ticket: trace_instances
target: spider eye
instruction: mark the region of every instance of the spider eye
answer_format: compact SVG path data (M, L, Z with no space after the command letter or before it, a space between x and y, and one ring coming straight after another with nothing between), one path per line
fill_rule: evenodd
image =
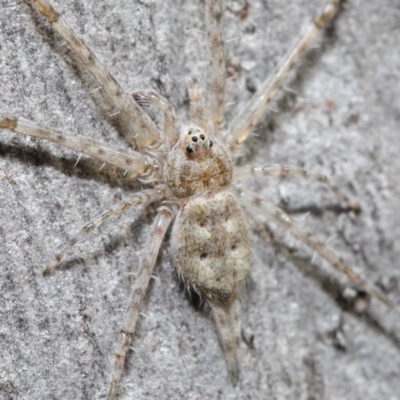
M187 146L186 151L190 154L192 154L193 153L193 149L189 146Z
M210 141L210 147L209 145L210 149L213 145L213 141Z
M193 133L193 129L191 129L188 131L188 135L192 135Z
M192 136L192 141L195 142L199 141L198 140L198 139L195 135L193 138Z
M204 135L200 135L200 139L203 140L205 139L205 136Z

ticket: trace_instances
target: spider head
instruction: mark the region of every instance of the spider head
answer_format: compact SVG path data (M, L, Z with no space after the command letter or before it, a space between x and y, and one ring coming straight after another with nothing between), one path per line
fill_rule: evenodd
M181 132L180 140L172 149L168 157L164 172L165 181L175 196L179 198L185 198L199 193L220 191L227 187L232 181L232 158L225 147L217 136L213 136L212 130L208 131L196 126L192 126Z
M183 132L183 136L181 141L183 150L186 156L190 160L202 160L208 158L211 154L211 150L213 146L213 142L204 130L198 127L191 127Z

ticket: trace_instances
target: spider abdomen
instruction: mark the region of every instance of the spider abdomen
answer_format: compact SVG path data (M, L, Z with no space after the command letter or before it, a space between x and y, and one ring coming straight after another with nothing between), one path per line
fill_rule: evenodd
M192 288L204 299L211 303L229 308L232 302L236 299L238 292L249 276L252 258L249 231L242 211L234 195L229 192L218 192L192 198L184 204L178 214L173 228L172 241L172 250L176 266L186 285Z

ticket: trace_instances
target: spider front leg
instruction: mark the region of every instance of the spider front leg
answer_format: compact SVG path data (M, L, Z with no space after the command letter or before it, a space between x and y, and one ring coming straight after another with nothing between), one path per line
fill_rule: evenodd
M145 147L160 143L161 139L161 134L151 119L140 108L129 94L125 92L121 85L105 66L101 63L93 52L69 25L63 17L45 0L32 0L38 11L45 17L52 26L62 37L85 65L97 81L108 97L112 104L115 108L123 127L123 134L127 143L142 152Z
M206 130L207 126L207 122L205 118L204 103L202 94L201 89L199 83L197 79L193 79L190 83L188 89L189 98L190 102L190 121L205 130Z
M88 223L84 225L75 237L69 241L69 242L64 248L45 269L44 275L48 275L54 272L58 264L69 250L83 239L86 235L106 222L116 217L124 212L141 204L148 205L153 202L164 198L167 190L165 186L159 185L153 189L149 189L138 193L128 199L123 200Z
M261 119L276 96L288 78L302 55L308 50L315 39L318 33L330 23L338 11L341 0L331 0L321 13L307 28L296 44L284 57L273 76L265 80L261 87L245 107L232 122L228 131L230 138L232 150L236 150L239 145L246 140L254 128Z
M213 122L218 132L222 131L224 122L225 102L225 59L224 46L221 21L222 15L222 9L221 0L207 0L206 5L206 13L207 35L210 52L210 63L207 71L206 88L207 93L204 114L206 119Z
M147 92L136 92L132 93L132 96L138 104L142 107L146 107L153 106L159 109L163 113L164 117L164 132L168 139L174 144L178 141L179 137L179 131L177 127L175 111L171 104L170 104L168 100L159 94L153 91Z
M108 396L108 400L113 400L117 393L124 363L131 341L133 335L135 331L137 321L139 314L151 277L165 234L174 216L173 212L170 208L162 207L155 218L149 237L146 248L146 258L144 259L142 267L136 281L136 287L133 293L123 327L121 331L121 336L117 352L114 357L116 357Z
M263 200L253 194L250 198L242 191L239 196L243 206L257 215L262 215L268 220L274 220L280 225L286 229L294 236L299 239L323 258L329 262L333 267L342 272L354 283L371 296L377 299L393 310L400 314L400 311L392 301L378 289L368 282L353 270L353 268L326 246L316 239L308 232L295 224L285 212L267 200Z
M0 129L6 129L29 136L47 140L62 146L76 151L79 153L87 155L122 169L126 171L130 178L150 176L154 174L158 168L153 159L146 155L133 151L126 151L121 149L117 149L81 136L67 134L60 130L45 128L38 125L30 121L22 119L16 119L0 116Z

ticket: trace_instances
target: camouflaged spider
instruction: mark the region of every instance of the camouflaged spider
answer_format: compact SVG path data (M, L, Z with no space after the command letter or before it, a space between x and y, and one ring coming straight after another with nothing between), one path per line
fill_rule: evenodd
M175 219L172 231L172 248L175 265L185 284L200 295L210 307L218 329L232 379L237 380L239 364L238 357L239 333L238 296L249 275L251 266L251 246L248 228L240 205L276 221L344 273L364 290L392 307L392 302L353 272L351 268L331 251L293 223L285 213L265 200L235 190L235 182L246 177L293 175L313 179L326 183L326 177L313 175L292 167L280 167L234 168L234 157L241 145L264 114L301 56L310 47L316 34L330 22L339 7L339 1L332 0L303 34L295 46L286 56L271 79L267 80L254 97L228 128L224 128L225 92L225 69L221 22L222 9L219 1L207 1L206 17L210 50L212 56L207 81L203 88L195 81L188 90L191 103L189 124L179 127L173 109L166 99L155 92L127 94L86 45L77 36L62 17L46 1L36 0L34 4L64 39L93 75L118 111L123 134L128 144L136 150L123 151L76 136L70 136L59 131L40 127L31 122L4 116L0 119L1 128L51 141L125 170L128 176L152 187L144 190L121 202L86 225L46 269L46 274L51 274L68 250L87 234L107 221L127 210L137 206L163 202L153 223L151 239L148 244L148 254L144 261L122 332L110 389L109 398L115 398L124 362L161 243L170 224ZM164 115L163 128L159 130L144 110L148 106L158 108Z

